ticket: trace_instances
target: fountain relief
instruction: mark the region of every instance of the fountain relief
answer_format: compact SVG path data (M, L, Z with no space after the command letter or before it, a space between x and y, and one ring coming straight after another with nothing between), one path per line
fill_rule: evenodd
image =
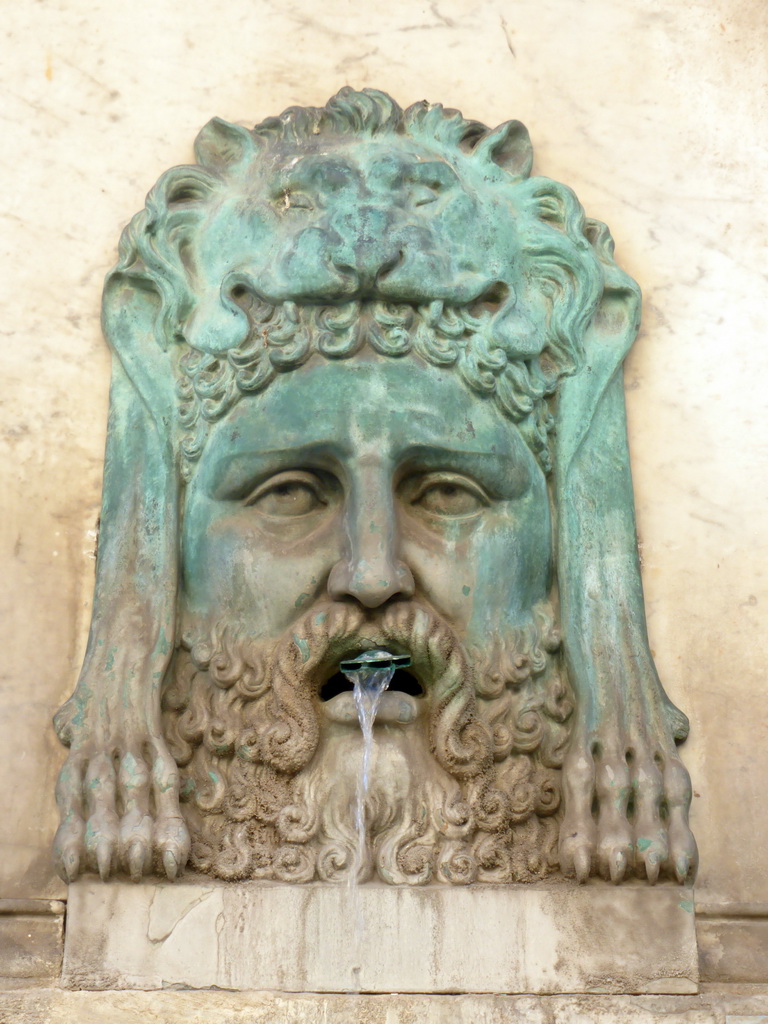
M94 615L82 676L55 723L70 751L56 789L62 819L54 847L60 874L70 882L82 871L175 877L186 867L227 880L333 881L378 879L390 884L526 882L559 870L572 877L692 879L697 852L687 821L691 783L676 751L688 724L660 687L646 637L625 429L622 363L639 327L639 290L615 262L606 226L587 218L570 188L532 174L528 132L514 120L492 130L441 106L418 103L404 111L382 92L343 90L323 108L294 108L249 130L214 119L196 140L197 165L168 170L122 236L119 262L106 281L102 319L114 362Z

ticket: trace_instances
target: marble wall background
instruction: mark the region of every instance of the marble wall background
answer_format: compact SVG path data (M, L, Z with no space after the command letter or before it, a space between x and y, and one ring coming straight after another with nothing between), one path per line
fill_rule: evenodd
M671 696L691 717L692 735L684 750L696 790L693 820L702 855L700 900L768 902L768 821L763 800L768 764L766 637L768 517L765 203L768 7L747 0L390 0L378 11L366 2L296 0L139 0L131 5L102 0L17 0L3 5L2 123L2 419L0 453L4 479L1 528L3 655L0 674L1 896L61 896L47 849L56 824L52 784L62 755L48 722L75 682L87 630L107 403L108 357L99 332L100 290L121 230L161 171L190 159L193 136L212 114L252 123L293 103L322 103L343 84L383 87L404 104L426 96L493 125L514 116L528 125L537 152L536 170L573 185L589 213L612 226L620 260L645 289L644 328L627 367L627 394L650 633L660 671Z

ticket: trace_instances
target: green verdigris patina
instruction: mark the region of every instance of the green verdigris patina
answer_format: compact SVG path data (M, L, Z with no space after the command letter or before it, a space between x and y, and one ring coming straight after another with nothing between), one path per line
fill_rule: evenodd
M186 865L224 878L337 879L353 874L399 883L529 880L558 869L574 877L693 877L697 851L687 823L691 784L676 751L688 725L663 692L647 645L624 417L622 362L638 330L638 287L615 264L607 228L587 218L569 188L531 173L532 151L524 126L511 121L494 130L426 102L402 110L382 92L343 90L323 108L294 108L249 130L214 119L196 140L197 165L167 171L122 237L119 263L106 280L103 323L115 355L94 616L83 673L55 724L70 752L56 790L62 818L55 846L60 873L70 881L81 871L176 874ZM358 856L352 806L363 741L339 662L379 646L410 656L411 668L396 674L376 717L364 856Z

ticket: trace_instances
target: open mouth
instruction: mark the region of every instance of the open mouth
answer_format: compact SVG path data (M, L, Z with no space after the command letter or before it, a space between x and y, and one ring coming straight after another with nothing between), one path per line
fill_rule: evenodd
M348 673L354 677L361 664L367 664L372 668L378 664L388 663L388 667L395 669L386 688L376 700L375 724L406 726L415 721L425 707L419 698L424 698L425 690L418 678L408 668L411 658L403 654L388 656L388 652L364 652L355 658L342 661L338 670L320 687L319 696L325 717L331 721L350 727L360 727L359 711L355 698L353 682L348 677Z
M418 680L410 671L403 669L397 669L394 674L385 692L390 693L398 693L413 697L420 697L424 695L424 688ZM353 693L353 683L341 672L336 672L321 688L319 694L321 701L325 703L343 693Z

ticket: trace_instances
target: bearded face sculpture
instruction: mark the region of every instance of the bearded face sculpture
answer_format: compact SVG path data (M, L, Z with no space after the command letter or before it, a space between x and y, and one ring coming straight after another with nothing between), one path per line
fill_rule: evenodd
M621 366L638 324L639 290L614 262L607 228L586 218L570 189L531 174L528 133L515 121L493 130L426 102L403 111L382 92L344 90L322 109L294 108L250 131L215 120L197 138L197 166L169 170L123 235L118 265L106 281L103 324L115 356L94 620L81 682L56 719L59 736L71 749L56 790L62 818L55 846L59 871L69 881L82 869L174 876L186 866L226 879L316 880L377 879L396 884L530 881L560 868L566 875L690 879L697 854L687 821L691 785L676 752L688 726L662 690L647 646L626 444ZM364 740L343 662L378 648L408 657L384 693L374 722L366 796L356 800Z

